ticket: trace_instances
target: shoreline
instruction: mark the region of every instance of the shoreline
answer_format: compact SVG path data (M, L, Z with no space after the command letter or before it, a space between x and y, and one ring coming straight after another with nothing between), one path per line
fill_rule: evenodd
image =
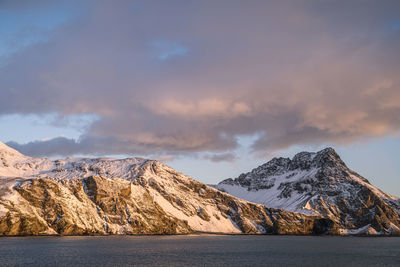
M77 235L4 235L0 236L0 238L9 238L14 237L18 238L31 237L196 237L219 236L255 236L259 237L264 236L301 237L345 237L343 238L352 237L377 238L394 237L400 237L400 235L367 235L363 234L357 235L336 235L328 234L324 235L298 234L256 234L234 233L224 233L202 232L193 232L195 233L179 234L115 234L105 235L99 234Z

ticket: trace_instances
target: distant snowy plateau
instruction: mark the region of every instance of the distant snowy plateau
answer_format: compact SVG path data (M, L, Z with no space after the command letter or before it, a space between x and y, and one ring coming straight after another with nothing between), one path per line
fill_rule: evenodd
M374 187L364 178L347 168L333 149L328 148L317 153L301 152L292 159L277 158L235 179L224 180L214 188L192 179L157 161L138 158L120 159L99 158L95 159L66 159L58 160L28 157L0 142L0 235L98 235L121 234L184 234L201 232L214 233L281 234L323 234L342 235L347 234L400 235L399 199Z

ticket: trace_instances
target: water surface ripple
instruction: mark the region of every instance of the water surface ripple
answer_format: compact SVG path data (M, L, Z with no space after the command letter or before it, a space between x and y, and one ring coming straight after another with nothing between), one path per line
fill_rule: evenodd
M400 266L400 237L375 238L371 237L336 237L326 236L322 237L304 236L240 236L196 235L194 236L119 236L97 237L8 237L0 238L0 266L7 266L149 266Z

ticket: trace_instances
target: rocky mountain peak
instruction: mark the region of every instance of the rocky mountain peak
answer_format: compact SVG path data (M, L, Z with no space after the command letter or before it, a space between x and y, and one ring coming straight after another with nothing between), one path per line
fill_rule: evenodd
M264 164L254 169L250 172L241 174L237 179L226 179L221 183L234 184L238 184L242 186L246 186L250 190L264 189L274 187L276 176L287 175L290 177L296 173L317 170L324 173L336 173L340 170L345 172L349 170L333 148L328 147L318 152L301 152L297 154L292 158L276 157ZM327 183L334 182L329 180Z
M347 166L345 164L340 157L336 152L334 149L329 147L318 152L317 153L314 159L315 162L318 167L321 166L327 165L327 164L331 166L335 165L345 167Z
M301 152L296 154L292 159L288 158L280 157L276 157L272 159L266 163L252 170L252 173L258 173L261 169L264 174L277 175L287 171L300 170L309 170L312 168L321 168L330 167L347 168L345 164L340 157L333 148L329 147L317 152Z
M274 158L266 163L250 171L250 172L241 174L237 179L226 179L220 183L235 184L247 187L250 190L268 189L274 186L277 182L278 177L286 177L283 183L287 183L294 177L301 176L301 179L298 179L297 182L309 182L310 180L316 180L326 186L332 186L335 184L341 183L345 180L350 181L355 179L360 179L364 182L369 183L366 179L356 174L347 167L333 148L329 147L317 152L301 152L296 154L292 159L288 158L278 157ZM355 178L350 174L354 174L358 177Z
M315 168L332 167L346 167L345 163L341 159L340 157L333 148L329 147L317 152L301 152L295 155L291 161L289 169L292 170L299 169L303 170L307 170L313 167Z

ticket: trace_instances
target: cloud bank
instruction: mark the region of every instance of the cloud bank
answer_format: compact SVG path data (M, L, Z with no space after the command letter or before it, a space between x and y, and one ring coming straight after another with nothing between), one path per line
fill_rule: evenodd
M56 27L45 42L35 43L11 55L0 68L0 114L43 114L56 112L62 116L82 114L95 114L99 118L89 126L78 141L62 137L25 144L8 143L14 147L30 155L119 154L182 154L204 152L216 153L210 160L233 160L232 151L238 147L237 136L258 134L259 138L253 145L254 152L281 150L294 145L327 143L342 144L370 138L400 135L400 60L399 1L122 1L78 1L74 4L82 9L80 15ZM16 13L50 4L45 1L34 6L13 4L6 10Z

